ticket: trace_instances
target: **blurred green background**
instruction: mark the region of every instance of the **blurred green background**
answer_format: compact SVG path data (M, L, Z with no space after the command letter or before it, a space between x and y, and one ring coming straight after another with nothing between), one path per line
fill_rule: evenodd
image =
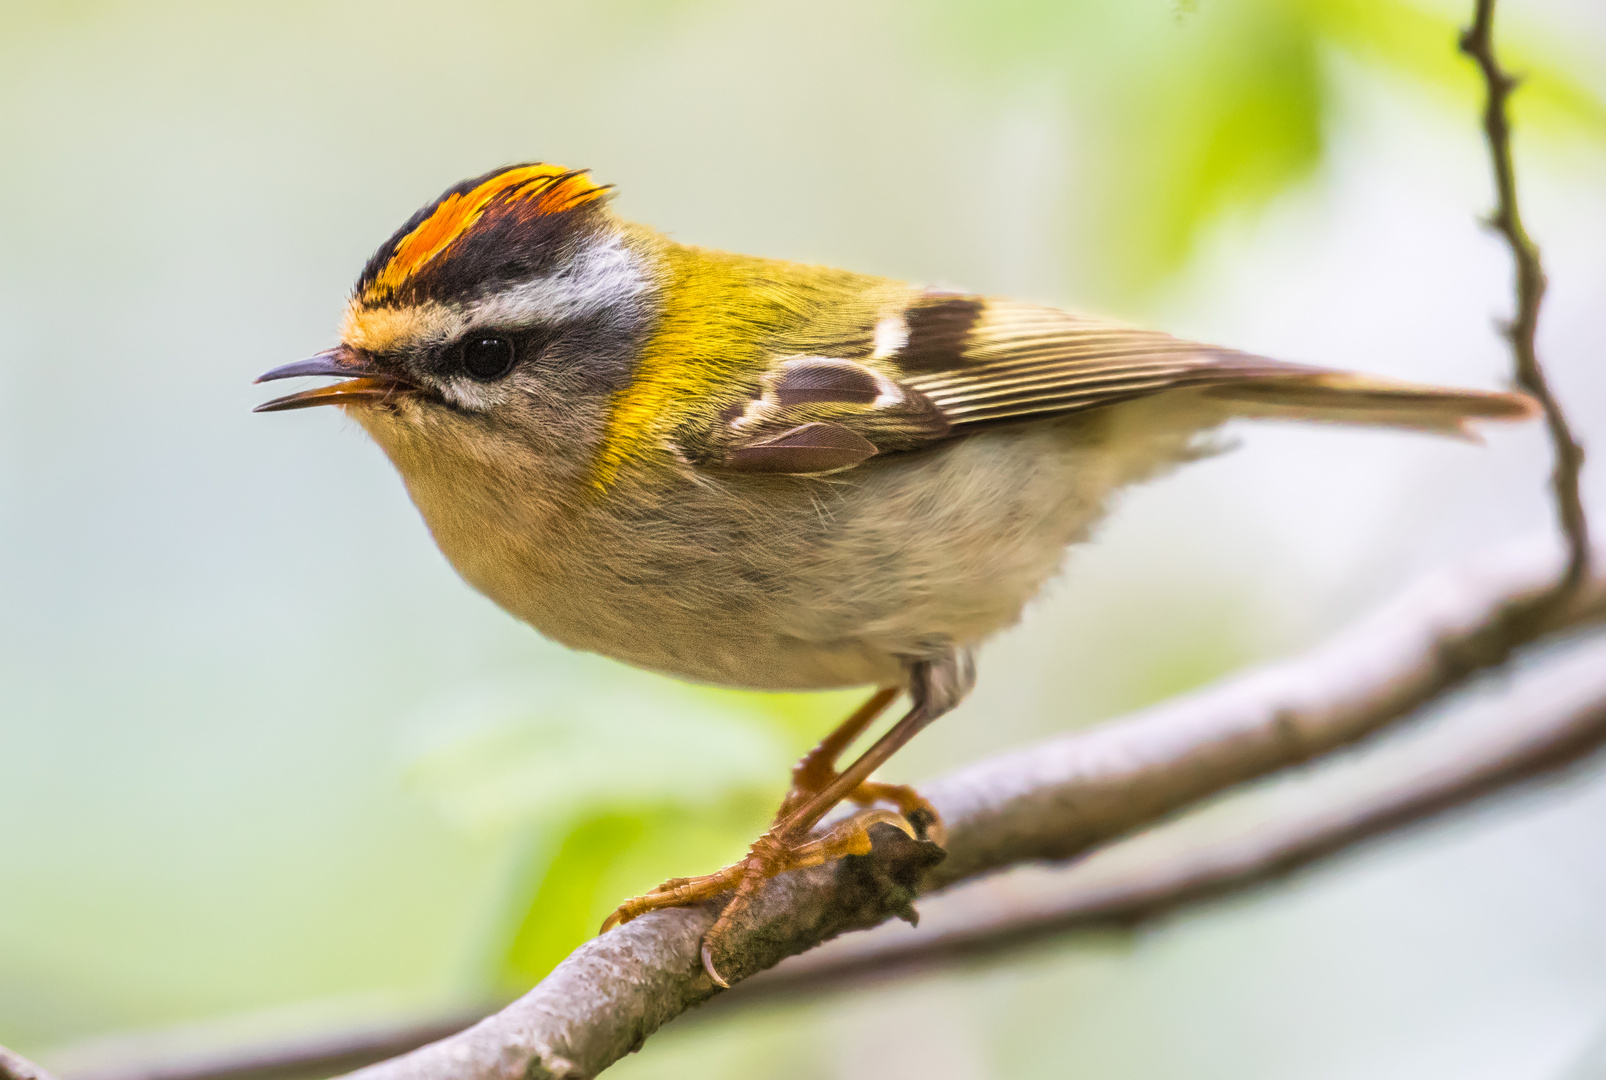
M770 697L684 686L547 644L462 586L436 552L379 452L328 410L253 418L256 373L327 346L355 271L408 214L457 179L525 158L589 167L619 188L618 209L688 241L1072 306L1279 356L1439 381L1500 385L1507 361L1490 319L1510 309L1506 253L1473 223L1490 201L1471 71L1452 51L1464 5L1398 0L868 0L542 3L11 3L0 10L0 484L0 1041L69 1071L97 1059L93 1038L182 1024L177 1043L265 1038L460 1008L528 987L628 893L736 856L778 798L790 761L832 724L853 695ZM1187 915L1130 937L1069 940L1009 962L666 1031L619 1076L1559 1077L1606 1029L1606 783L1589 776L1466 822L1420 832L1271 892ZM902 754L888 775L914 779L1133 707L1316 640L1431 565L1547 526L1540 432L1492 432L1486 449L1391 434L1264 427L1241 431L1242 448L1135 493L1023 624L984 651L978 694ZM1553 279L1540 347L1587 441L1606 444L1606 9L1595 0L1504 0L1498 31L1508 56L1535 76L1516 101L1524 207ZM1606 510L1606 471L1587 476L1592 504Z

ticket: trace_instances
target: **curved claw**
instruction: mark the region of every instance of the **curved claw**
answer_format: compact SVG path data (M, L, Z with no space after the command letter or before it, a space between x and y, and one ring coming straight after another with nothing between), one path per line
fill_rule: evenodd
M916 839L923 838L946 847L946 830L934 806L914 789L906 785L867 781L848 797L861 806L868 806L879 800L885 800L895 805L905 821L914 831L911 835Z
M700 953L702 965L705 971L716 986L725 989L729 989L730 985L719 972L713 963L711 941L706 938L702 941Z
M627 902L614 910L603 922L598 933L603 934L616 927L633 920L644 912L635 909L637 905L633 902Z
M892 825L914 840L920 839L915 828L902 813L890 810L872 810L854 816L850 821L860 830L867 830L869 825L881 823Z

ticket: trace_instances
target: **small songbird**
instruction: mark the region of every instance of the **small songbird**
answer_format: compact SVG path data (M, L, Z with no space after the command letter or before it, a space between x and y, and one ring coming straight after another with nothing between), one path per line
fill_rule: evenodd
M702 944L703 965L721 986L714 947L769 875L870 849L867 827L880 821L941 843L938 815L910 788L871 782L871 773L919 730L956 705L973 685L972 650L1011 623L1103 513L1113 492L1201 454L1200 437L1233 417L1318 420L1466 435L1469 420L1522 420L1536 411L1522 394L1431 387L1273 360L1037 306L830 269L690 247L617 216L586 171L525 163L457 184L417 213L372 256L355 286L335 348L260 377L337 376L344 381L269 401L259 411L342 405L388 454L446 558L471 585L553 640L686 679L734 687L791 690L877 686L871 698L800 763L774 823L740 863L700 878L676 879L624 904L604 926L735 891ZM901 692L908 711L846 769L836 761ZM844 798L867 808L819 834L815 826Z

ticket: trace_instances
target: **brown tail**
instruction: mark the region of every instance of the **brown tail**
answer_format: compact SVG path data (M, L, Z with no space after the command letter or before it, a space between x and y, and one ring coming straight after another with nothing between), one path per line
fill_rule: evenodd
M1204 391L1208 396L1234 403L1240 415L1264 418L1304 420L1410 429L1466 438L1476 438L1471 421L1514 421L1535 418L1540 412L1537 402L1522 393L1446 388L1338 371L1308 372L1218 384Z

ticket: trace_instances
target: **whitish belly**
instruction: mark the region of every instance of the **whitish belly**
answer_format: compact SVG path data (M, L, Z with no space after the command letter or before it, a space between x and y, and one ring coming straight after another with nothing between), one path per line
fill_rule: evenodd
M972 647L1017 620L1025 603L1057 572L1066 546L1086 537L1112 491L1182 457L1197 422L1135 403L1085 419L988 431L922 454L892 456L833 477L683 483L625 511L604 503L577 526L555 531L532 522L513 541L487 546L487 528L452 530L431 522L443 550L469 581L509 611L564 644L689 679L756 689L814 689L900 681L904 664L957 647Z

